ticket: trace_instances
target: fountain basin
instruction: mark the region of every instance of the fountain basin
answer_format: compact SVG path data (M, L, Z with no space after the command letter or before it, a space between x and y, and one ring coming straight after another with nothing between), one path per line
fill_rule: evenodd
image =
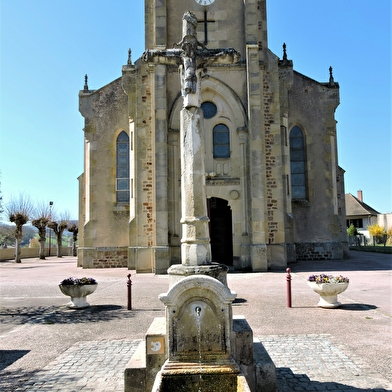
M235 362L230 359L225 361L218 361L211 364L192 362L186 363L179 363L167 362L163 368L156 377L152 392L170 392L174 391L195 392L251 392L244 377L240 374L240 370Z

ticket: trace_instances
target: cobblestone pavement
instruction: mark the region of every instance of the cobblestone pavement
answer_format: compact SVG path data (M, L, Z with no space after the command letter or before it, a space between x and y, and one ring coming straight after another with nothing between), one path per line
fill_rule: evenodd
M374 373L358 358L347 354L347 349L334 344L332 336L312 334L287 336L279 335L268 335L259 337L276 365L278 388L279 392L304 391L390 391L387 381L380 383L380 375ZM103 340L101 341L84 341L76 343L26 382L13 391L37 392L41 391L64 392L93 391L118 392L123 391L123 372L127 363L135 350L140 340ZM365 384L368 388L362 389Z
M351 354L347 355L347 348L334 344L332 336L327 334L323 335L311 334L307 335L271 335L259 337L272 359L276 367L279 392L300 391L390 391L388 381L380 381L380 375L375 373L358 358ZM363 389L363 385L368 388Z
M34 392L43 391L59 392L94 391L117 392L124 390L123 372L139 341L117 340L119 341L89 341L79 342L75 344L67 350L55 360L28 380L24 385L14 390Z

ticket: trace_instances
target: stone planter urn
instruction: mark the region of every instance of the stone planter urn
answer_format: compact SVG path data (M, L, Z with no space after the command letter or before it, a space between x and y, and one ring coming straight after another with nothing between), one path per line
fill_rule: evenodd
M318 294L320 295L318 306L325 308L337 308L342 304L338 300L337 296L346 290L349 284L349 279L341 276L335 276L322 274L320 275L313 275L309 277L308 282L309 286Z
M73 308L77 309L89 307L90 305L87 301L86 297L91 294L97 289L98 283L94 279L90 278L83 278L79 279L69 278L62 281L59 285L61 292L65 295L71 297L70 301L67 305L69 308ZM85 282L87 283L80 283Z

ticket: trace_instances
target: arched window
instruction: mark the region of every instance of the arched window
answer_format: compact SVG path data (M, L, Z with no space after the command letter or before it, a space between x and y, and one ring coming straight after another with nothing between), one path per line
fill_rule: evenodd
M224 124L217 124L213 129L213 158L230 158L230 137L229 128Z
M116 201L120 203L129 203L129 175L130 171L129 164L129 137L125 131L123 131L117 136L116 147Z
M290 142L290 155L291 177L291 191L293 199L307 199L306 178L306 162L303 133L299 127L296 126L291 129L289 138Z

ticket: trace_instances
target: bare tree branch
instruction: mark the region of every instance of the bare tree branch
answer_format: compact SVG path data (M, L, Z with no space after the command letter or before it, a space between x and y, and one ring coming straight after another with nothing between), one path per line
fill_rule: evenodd
M20 254L20 244L22 239L23 233L23 225L27 223L31 218L34 208L32 203L30 197L22 193L15 197L11 197L11 200L5 206L5 210L11 223L15 223L16 227L15 232L16 245L15 254L15 263L21 263Z
M34 218L32 221L32 225L38 229L39 240L40 246L40 250L39 259L45 259L45 253L46 233L46 229L50 220L51 212L50 204L46 201L42 201L38 203L33 214Z
M73 234L72 253L72 254L75 258L77 255L77 251L76 244L78 237L78 225L77 227L76 223L73 223L68 226L67 230Z
M57 244L57 257L62 257L62 238L63 232L68 226L69 219L70 215L66 210L65 212L61 213L58 218L49 222L48 222L47 226L53 230L56 236Z

